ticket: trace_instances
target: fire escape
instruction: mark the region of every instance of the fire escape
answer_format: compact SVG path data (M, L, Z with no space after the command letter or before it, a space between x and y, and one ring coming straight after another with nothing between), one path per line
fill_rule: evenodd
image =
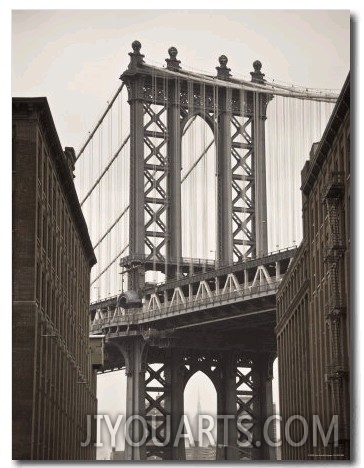
M329 331L330 353L331 361L327 364L326 379L331 391L333 407L333 414L338 415L339 421L339 446L337 450L341 451L349 437L349 423L346 419L343 401L345 382L348 377L348 371L344 356L345 352L343 343L344 323L346 312L346 304L342 272L344 266L345 240L343 235L342 222L340 214L340 207L345 191L344 172L331 172L327 183L324 187L322 193L322 202L326 204L329 223L329 240L324 252L324 261L327 265L329 270L329 296L325 312L325 316Z

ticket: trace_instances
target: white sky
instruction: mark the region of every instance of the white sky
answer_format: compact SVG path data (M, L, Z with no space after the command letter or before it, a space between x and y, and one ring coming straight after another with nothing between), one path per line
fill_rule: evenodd
M310 87L340 89L349 70L349 11L285 11L213 10L185 11L158 10L72 11L49 11L13 11L12 49L12 95L17 96L47 96L60 138L63 146L79 147L92 127L119 83L118 77L127 67L132 40L137 39L141 42L146 61L162 64L168 55L167 50L172 44L178 48L181 65L215 74L219 55L227 55L232 73L249 76L254 60L259 59L263 64L263 71L267 76L289 83L300 84Z
M9 99L10 87L9 73L11 64L11 92L13 96L47 96L62 145L79 148L119 83L118 77L127 66L133 39L141 40L145 61L163 64L171 45L176 46L183 65L214 74L220 54L227 55L232 74L249 76L253 60L260 59L266 77L310 87L340 89L349 70L349 55L348 11L268 11L230 10L172 11L166 10L166 2L152 2L164 10L66 11L15 11L11 22L11 8L48 8L46 2L16 1L3 3L0 13L1 19L0 29L10 50L10 24L12 24L12 64L9 52L1 58L0 69L7 74L1 97L3 108L10 109ZM109 398L113 388L124 389L123 385L108 376L100 386L104 395ZM359 3L331 1L330 8L354 8L357 23L361 19ZM52 8L82 8L82 3L75 1L54 2ZM305 8L326 8L326 1L305 2ZM183 8L206 8L206 3L185 1ZM288 2L273 2L278 9L292 7ZM133 2L132 6L145 9L150 2ZM222 2L210 1L209 8L221 8ZM119 3L104 1L103 6L117 8ZM4 282L8 296L11 289L9 277ZM237 2L224 2L224 8L232 8ZM9 251L4 254L4 261L11 265ZM258 2L244 2L245 6L253 8ZM10 125L6 116L7 122L10 136ZM96 8L101 4L90 4ZM359 60L359 49L355 53ZM260 8L268 5L259 3Z

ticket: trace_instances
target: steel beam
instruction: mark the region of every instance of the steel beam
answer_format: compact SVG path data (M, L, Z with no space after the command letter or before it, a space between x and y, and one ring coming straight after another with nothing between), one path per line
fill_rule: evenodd
M137 76L129 81L130 126L130 203L129 218L130 222L129 233L129 251L132 256L137 256L144 255L145 251L145 231L144 208L145 201L144 186L144 120L143 101L140 95L140 91L143 81L143 77ZM128 285L129 289L140 291L144 286L144 271L140 271L141 267L130 270L128 274Z
M217 143L217 251L216 253L218 266L226 266L233 264L233 246L232 223L232 179L231 156L231 110L228 105L231 99L231 90L222 88L219 92L219 104L222 109L218 118L217 133L215 136Z
M268 251L267 222L267 200L266 177L266 165L265 142L265 122L266 118L265 113L266 103L266 96L258 93L254 93L254 124L253 129L254 133L254 137L255 191L255 229L256 255L259 257L266 255Z
M179 81L172 79L169 83L169 98L167 110L167 121L168 133L167 152L168 170L167 191L168 195L167 220L167 227L169 236L167 244L167 263L170 258L177 259L177 266L171 270L177 270L177 276L175 271L167 272L167 276L178 277L178 260L182 255L181 206L181 139L180 96Z

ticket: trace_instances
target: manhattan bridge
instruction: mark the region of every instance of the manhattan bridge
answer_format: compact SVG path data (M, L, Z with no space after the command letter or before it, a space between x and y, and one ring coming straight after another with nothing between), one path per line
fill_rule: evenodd
M249 78L233 77L226 56L220 55L214 75L181 66L176 47L170 47L164 66L150 65L141 52L141 43L133 41L128 68L121 75L121 84L78 153L75 181L98 261L91 278L90 333L105 336L105 362L102 373L125 369L127 380L127 416L139 415L145 418L147 429L146 442L139 447L126 444L126 459L185 459L184 441L173 444L184 410L183 391L191 376L200 371L211 379L217 394L217 415L228 415L228 440L224 439L224 420L218 420L217 433L217 459L273 459L274 452L263 440L263 423L273 413L272 392L272 368L276 353L275 325L276 321L276 291L295 253L300 229L300 171L314 141L319 140L338 96L330 90L314 90L265 79L260 61L255 61ZM132 440L142 439L143 426L135 420L130 428ZM171 433L170 442L164 444L168 424ZM252 435L252 441L247 440L246 428ZM245 442L244 453L237 446Z

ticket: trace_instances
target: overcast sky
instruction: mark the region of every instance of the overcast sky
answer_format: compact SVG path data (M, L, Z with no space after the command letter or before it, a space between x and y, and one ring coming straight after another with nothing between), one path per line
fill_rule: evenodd
M129 62L132 41L138 39L142 44L142 51L147 62L164 63L168 48L173 45L178 48L181 65L214 74L220 54L227 55L232 74L249 76L254 60L259 59L263 64L263 71L267 77L286 82L317 88L341 89L350 67L349 20L349 11L274 11L224 10L178 11L160 10L64 11L14 11L12 19L12 96L47 96L62 145L79 148L119 84L118 78ZM119 382L107 375L99 385L101 409L106 411L123 397L125 378Z
M162 64L168 55L167 50L172 45L177 47L182 66L187 66L214 74L220 54L227 55L232 74L249 76L254 60L259 59L263 64L263 72L269 77L289 83L300 84L310 87L340 89L349 70L349 11L310 11L194 10L119 10L109 11L64 10L60 11L14 11L12 37L12 95L17 96L44 96L48 98L62 145L79 147L104 108L107 101L119 84L119 76L128 64L132 40L139 39L146 61Z

